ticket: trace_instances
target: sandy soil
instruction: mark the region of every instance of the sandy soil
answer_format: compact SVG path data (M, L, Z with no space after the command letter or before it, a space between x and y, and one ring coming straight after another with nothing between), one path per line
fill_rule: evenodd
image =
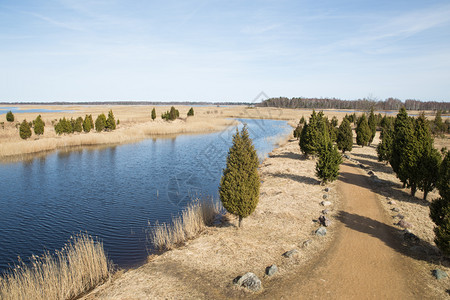
M228 216L222 224L208 229L198 238L189 242L182 247L155 257L142 267L121 273L109 282L91 292L83 299L147 299L188 298L218 299L227 298L265 298L306 299L326 296L338 299L356 298L379 299L392 298L409 299L442 299L447 297L448 279L437 281L431 274L431 270L438 267L448 272L448 263L438 252L432 241L432 223L428 216L429 207L416 198L412 199L403 191L398 191L398 181L385 165L376 161L376 139L371 147L355 147L350 155L353 159L344 161L339 180L329 185L330 191L326 193L314 176L315 160L306 160L300 155L297 141L293 139L274 151L261 167L262 184L260 202L255 213L245 220L243 229L235 229L236 220ZM416 243L406 242L403 238L403 230L398 227L388 204L386 196L395 201L407 220L414 224L412 231L421 239ZM262 292L254 294L233 286L232 281L235 277L251 271L261 278L264 288ZM332 204L329 217L333 222L326 237L319 238L312 233L319 225L315 222L323 208L320 204L325 193ZM280 271L272 278L264 274L265 267L276 263ZM289 259L282 257L283 252L298 248L298 255ZM367 175L371 169L377 177ZM312 240L308 246L303 245L306 240ZM436 196L435 192L430 195L430 199ZM359 168L361 162L366 168Z

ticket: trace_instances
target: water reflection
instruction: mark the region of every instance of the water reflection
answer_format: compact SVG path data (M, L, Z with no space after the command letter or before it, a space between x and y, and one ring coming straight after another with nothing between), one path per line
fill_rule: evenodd
M44 250L60 249L72 233L86 231L101 238L111 259L122 267L133 266L146 260L147 254L145 231L149 223L169 221L171 217L178 214L192 198L206 195L218 198L217 189L235 128L221 132L199 135L187 135L157 139L149 139L138 143L125 145L77 148L69 150L65 149L45 155L40 154L20 162L11 161L0 165L0 189L5 196L0 198L0 270L15 262L18 255L23 258L42 254ZM267 121L256 123L252 120L246 120L252 138L259 153L268 153L273 147L273 141L279 136L292 131L285 121Z

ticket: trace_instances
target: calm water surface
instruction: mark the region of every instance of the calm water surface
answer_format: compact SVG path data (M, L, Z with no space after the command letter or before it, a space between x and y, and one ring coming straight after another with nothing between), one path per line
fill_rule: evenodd
M55 152L48 155L14 163L0 163L0 272L17 262L18 255L25 260L33 254L40 255L46 250L52 251L62 248L72 234L85 231L103 240L105 249L113 262L123 267L135 266L145 261L149 247L145 233L149 223L169 221L171 217L178 214L195 196L206 195L218 198L217 189L235 128L218 133L180 136L169 139L150 139L137 143L99 149L87 149ZM293 130L284 121L244 119L261 158L273 149L278 139Z

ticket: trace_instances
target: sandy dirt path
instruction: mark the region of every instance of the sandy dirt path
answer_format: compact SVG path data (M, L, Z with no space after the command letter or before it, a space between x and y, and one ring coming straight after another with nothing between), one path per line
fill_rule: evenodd
M299 274L290 278L285 278L280 282L266 288L264 294L265 298L271 298L275 295L279 298L302 298L306 299L328 297L335 299L422 299L426 297L419 281L415 276L416 272L411 258L407 257L396 251L398 239L395 235L392 223L383 210L375 195L369 188L370 183L368 177L352 164L344 162L341 166L338 189L342 197L342 205L335 226L335 241L328 251L317 260L313 262Z

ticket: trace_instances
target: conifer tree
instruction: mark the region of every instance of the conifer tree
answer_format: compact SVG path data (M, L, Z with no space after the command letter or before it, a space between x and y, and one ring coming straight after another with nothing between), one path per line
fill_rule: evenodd
M305 119L303 115L302 116L299 123L301 124L305 124L306 120L305 122Z
M89 116L90 126L91 124L91 130L94 129L94 123L93 118L91 113Z
M106 117L102 112L97 118L95 122L95 128L97 132L100 132L104 130L106 126Z
M233 145L229 150L225 169L224 169L219 188L219 195L224 208L229 212L239 217L239 227L241 227L243 219L251 214L255 210L259 200L259 190L260 184L258 170L259 163L256 151L249 136L246 126L245 125L240 134L238 129L233 137Z
M303 128L300 136L300 140L299 144L301 149L305 156L312 155L317 155L320 147L322 147L325 141L325 138L328 134L328 130L325 122L323 117L323 113L320 111L318 115L314 110L308 122Z
M434 240L439 249L446 255L450 255L450 151L447 151L439 169L439 178L437 186L440 196L440 198L433 200L430 206L430 216L436 227L434 228L435 236Z
M323 183L327 183L328 181L332 181L336 180L339 174L339 167L342 162L342 158L337 149L329 140L322 148L319 153L319 159L316 165L316 174L318 178L322 180Z
M338 120L336 116L333 116L331 122L331 126L336 127L338 126Z
M83 131L87 133L91 131L92 128L91 123L91 116L85 115L85 118L83 122Z
M82 117L78 117L75 121L73 127L73 131L76 132L81 132L83 130L82 125L83 125L83 121Z
M9 122L13 122L15 118L13 113L11 112L13 111L8 111L6 115L6 120Z
M394 127L394 125L392 119L382 119L385 120L381 122L382 126L381 135L380 134L381 141L378 145L376 151L377 149L378 160L380 161L384 161L389 162L392 156L394 136L395 136Z
M390 164L397 176L403 184L405 187L406 185L407 177L400 173L400 167L403 157L403 153L406 146L409 140L413 134L413 125L412 121L408 116L405 108L403 106L397 115L395 119L394 126L394 131L395 133L393 142L392 153L390 161Z
M436 113L436 115L433 124L434 129L433 132L435 133L439 133L443 131L444 125L443 121L442 120L441 114L441 110L438 110Z
M369 147L375 136L376 132L376 128L377 122L375 114L374 116L374 111L372 106L368 120L368 124L370 129L371 134L369 139L368 143Z
M370 141L371 131L366 118L365 114L363 114L358 121L356 131L356 136L357 134L356 140L357 144L363 147L368 145L369 141Z
M108 117L106 121L105 129L109 130L111 131L116 129L116 124L114 115L112 110L111 109L108 113Z
M194 112L193 107L191 107L188 112L187 115L188 116L194 116Z
M27 139L32 136L30 135L32 134L31 129L29 124L26 120L22 120L24 121L20 124L19 133L20 137L23 139Z
M300 139L301 134L303 127L301 123L300 122L294 130L293 133L294 138Z
M156 118L156 112L155 108L153 108L151 114L152 121L153 120L157 119Z
M345 117L342 121L337 134L337 145L338 149L345 153L345 151L350 151L352 150L353 140L353 134L349 120Z
M38 115L34 122L34 130L35 134L39 136L43 134L44 132L45 123L43 121L41 117L41 115Z

